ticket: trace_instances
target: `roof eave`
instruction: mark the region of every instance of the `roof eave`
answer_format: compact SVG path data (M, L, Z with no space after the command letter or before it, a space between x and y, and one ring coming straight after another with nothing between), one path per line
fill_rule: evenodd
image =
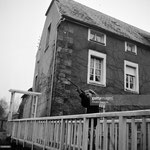
M124 36L122 36L113 32L107 30L96 25L91 24L80 20L76 19L64 14L62 14L62 17L69 21L74 22L81 25L89 28L90 27L97 29L99 29L111 34L115 35L120 38L128 40L126 39L128 39L135 42L143 45L146 46L150 47L150 44L145 44L141 42L137 41L134 40Z

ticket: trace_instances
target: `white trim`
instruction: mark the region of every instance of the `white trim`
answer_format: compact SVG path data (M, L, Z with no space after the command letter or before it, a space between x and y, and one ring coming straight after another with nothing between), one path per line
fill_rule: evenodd
M106 46L106 34L103 33L99 31L97 31L93 29L88 29L88 41L92 41L100 44L104 46ZM104 43L103 43L96 41L90 39L91 31L92 30L96 32L98 32L104 35Z
M91 29L88 29L88 41L90 41L90 33Z
M127 47L127 43L128 43L134 46L135 52L131 52L137 55L137 46L136 45L129 42L125 41L125 52L128 52Z
M138 64L125 60L124 61L124 89L125 91L129 91L139 93L139 71ZM130 88L130 90L126 88L126 72L127 74L126 70L126 66L132 67L135 68L136 72L136 77L135 90L131 90Z
M102 86L106 86L106 54L91 50L89 50L88 57L88 64L87 79L87 83L90 84L98 85ZM102 74L102 79L103 77L102 82L92 81L90 79L90 66L91 56L95 56L102 59L102 71L103 69Z
M17 93L29 95L33 96L31 95L35 96L38 95L36 96L43 94L41 93L29 91L25 91L13 89L10 89L9 92L13 93Z

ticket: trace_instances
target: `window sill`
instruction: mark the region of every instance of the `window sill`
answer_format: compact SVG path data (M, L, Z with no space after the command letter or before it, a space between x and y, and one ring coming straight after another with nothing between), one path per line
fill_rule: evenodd
M137 52L133 52L126 50L125 52L132 55L137 55Z
M106 87L106 84L105 84L94 82L89 81L88 84L96 86L105 87Z
M93 42L99 44L103 46L106 46L106 43L103 43L99 42L89 39L90 42Z
M131 89L125 89L125 91L131 93L135 94L139 94L139 91L129 90Z

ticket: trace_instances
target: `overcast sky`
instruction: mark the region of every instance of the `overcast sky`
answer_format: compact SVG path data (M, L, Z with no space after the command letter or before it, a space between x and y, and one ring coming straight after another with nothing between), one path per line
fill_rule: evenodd
M0 0L0 61L0 98L5 97L9 102L10 98L10 94L8 91L9 89L13 89L28 90L31 86L32 88L34 70L35 62L35 57L39 41L43 28L45 20L45 13L51 1L52 0ZM125 22L147 31L150 32L150 0L75 0L83 4L93 8L106 14L121 20Z

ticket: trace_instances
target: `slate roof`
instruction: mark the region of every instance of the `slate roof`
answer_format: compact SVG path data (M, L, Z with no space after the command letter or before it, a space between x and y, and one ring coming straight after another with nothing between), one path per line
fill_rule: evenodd
M150 33L133 26L114 18L107 15L98 11L83 5L75 1L71 0L54 0L57 6L59 11L62 15L76 20L77 21L101 28L110 32L113 33L117 34L117 35L125 37L143 44L150 46Z

